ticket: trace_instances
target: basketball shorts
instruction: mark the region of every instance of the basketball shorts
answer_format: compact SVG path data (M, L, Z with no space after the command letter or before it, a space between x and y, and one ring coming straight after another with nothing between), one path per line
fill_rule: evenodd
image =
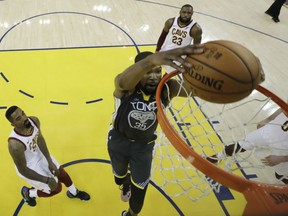
M130 140L113 129L109 132L108 145L108 150L111 161L113 172L116 177L120 178L124 178L127 174L129 169L130 169L131 180L134 185L139 188L144 189L147 184L149 183L150 177L152 159L152 155L155 142L150 142L149 144Z
M58 183L58 178L53 175L50 171L49 168L48 163L45 157L43 156L38 162L28 167L29 168L34 171L41 175L46 176L50 178L54 178ZM49 187L48 184L43 183L38 181L32 180L25 177L18 172L17 168L16 167L16 171L18 175L33 187L39 190L48 194L51 192ZM53 156L51 156L51 159L56 166L58 170L60 167L59 163L57 162Z

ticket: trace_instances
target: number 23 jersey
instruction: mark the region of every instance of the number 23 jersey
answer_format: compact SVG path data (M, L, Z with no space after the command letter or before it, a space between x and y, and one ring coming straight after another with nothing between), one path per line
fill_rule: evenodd
M173 49L188 46L186 45L190 45L193 39L190 34L191 29L196 23L193 19L187 26L181 27L178 25L178 21L179 17L175 17L172 25L169 30L168 34L160 51L164 51Z

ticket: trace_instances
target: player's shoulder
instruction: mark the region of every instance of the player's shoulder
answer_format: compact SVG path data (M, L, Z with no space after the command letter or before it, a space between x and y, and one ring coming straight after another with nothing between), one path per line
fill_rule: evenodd
M201 30L202 32L202 29L200 25L196 22L191 28L191 30L194 29L192 30L197 30L197 31Z
M190 35L196 35L194 34L198 35L201 35L202 34L202 30L201 26L197 23L196 23L191 27L190 31Z
M8 147L10 151L13 151L22 150L20 149L25 150L25 146L20 140L13 138L9 138L8 141Z
M171 26L172 26L173 23L176 18L177 17L172 17L174 18L170 18L166 20L165 24Z

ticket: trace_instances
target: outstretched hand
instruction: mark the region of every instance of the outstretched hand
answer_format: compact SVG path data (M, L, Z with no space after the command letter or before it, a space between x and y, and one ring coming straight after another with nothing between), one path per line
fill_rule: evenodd
M159 65L168 65L180 71L181 72L185 72L185 69L182 67L190 67L193 65L190 63L185 61L181 56L186 55L195 54L199 54L203 53L203 49L204 45L202 44L198 44L200 45L191 45L184 47L162 52L158 52L152 55L147 57L147 59L150 58L151 63L156 66ZM182 64L180 66L176 64L175 64L174 60Z
M285 156L281 156L271 155L269 156L268 156L263 159L261 159L262 163L267 166L274 166L279 164L283 162L285 162L284 159Z

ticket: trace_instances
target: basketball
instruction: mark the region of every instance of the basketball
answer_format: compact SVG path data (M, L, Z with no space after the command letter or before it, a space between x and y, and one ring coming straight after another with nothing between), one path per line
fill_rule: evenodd
M223 40L219 40L215 41L211 41L204 44L204 52L200 54L195 54L187 56L186 61L192 64L192 68L186 68L186 71L183 76L185 87L193 92L197 96L212 103L230 103L238 101L248 96L264 79L264 75L260 61L249 49L235 42Z

